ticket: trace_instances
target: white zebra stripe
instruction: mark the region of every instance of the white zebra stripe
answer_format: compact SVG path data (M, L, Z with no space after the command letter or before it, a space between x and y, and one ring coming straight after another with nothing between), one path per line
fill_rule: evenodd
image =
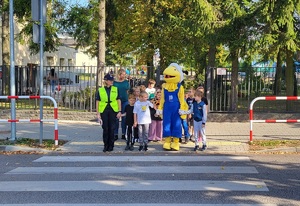
M119 162L173 162L171 161L180 162L199 162L216 161L220 162L225 161L250 161L249 157L237 156L148 156L144 155L146 156L44 156L34 161L35 162L113 162L111 161Z
M2 181L0 185L0 192L17 191L21 192L28 191L96 191L254 191L258 192L265 191L269 191L265 183L256 181L225 181L203 180L180 180L172 181L166 180L154 181L150 180L130 181L106 180L99 181Z
M182 173L184 174L188 172L189 174L202 173L213 173L224 174L235 173L235 174L239 173L248 174L252 173L257 174L258 172L255 167L225 166L179 166L181 167L173 166L153 166L139 167L133 166L135 167L19 167L8 172L5 174L73 174L88 173L93 174L102 173L113 174L111 173L119 174L146 173L150 173L148 174L155 173Z
M275 204L185 204L164 204L166 203L160 204L144 204L136 203L138 204L132 203L128 204L128 203L126 204L0 204L0 206L278 206Z

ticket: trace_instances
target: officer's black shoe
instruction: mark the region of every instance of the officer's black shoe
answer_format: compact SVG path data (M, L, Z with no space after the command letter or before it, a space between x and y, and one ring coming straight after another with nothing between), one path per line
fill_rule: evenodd
M110 147L106 150L110 152L114 150L112 149L114 148Z
M114 137L114 141L117 141L118 139L118 135L115 135Z
M127 151L131 148L130 147L128 144L125 148L126 152Z
M141 145L140 145L138 150L141 151L143 150L143 146Z
M107 151L107 147L104 147L103 152L106 152Z
M148 147L146 143L143 149L145 151L149 150L148 149Z

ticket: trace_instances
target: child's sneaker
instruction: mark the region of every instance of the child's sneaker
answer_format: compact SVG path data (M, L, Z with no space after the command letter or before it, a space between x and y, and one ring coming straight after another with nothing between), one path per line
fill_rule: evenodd
M148 149L148 147L146 143L143 149L145 151L149 150Z
M141 151L143 150L143 146L141 145L140 145L138 150Z
M201 151L205 151L207 147L206 145L203 145L201 149Z
M199 147L197 144L194 149L194 151L196 151L200 148Z
M185 143L186 145L189 141L189 138L187 136L185 139Z
M193 142L195 141L194 137L195 136L191 135L189 140Z
M131 148L130 147L128 144L125 148L126 152L127 151Z

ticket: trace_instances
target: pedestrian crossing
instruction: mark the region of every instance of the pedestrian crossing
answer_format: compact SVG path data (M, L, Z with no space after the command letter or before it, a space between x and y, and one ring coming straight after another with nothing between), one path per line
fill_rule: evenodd
M49 203L49 199L38 204L25 202L21 205L62 206L67 206L71 205L78 206L99 206L103 205L110 206L123 206L127 205L140 206L158 206L162 205L166 206L170 205L175 206L199 206L220 205L224 206L257 205L271 206L273 204L248 204L240 199L237 203L227 204L230 200L223 202L222 201L208 198L203 204L197 200L197 196L202 196L208 193L216 193L221 192L221 195L225 197L231 193L236 194L240 192L259 194L268 192L269 190L265 182L259 179L259 173L256 168L252 166L249 157L239 156L174 156L170 155L152 156L145 155L135 156L125 156L106 155L102 156L43 156L35 160L28 166L17 167L5 173L6 176L12 177L10 181L1 181L0 188L0 194L12 192L19 192L25 197L38 193L45 195L50 194L59 194L62 199L60 203L56 201ZM92 193L95 196L93 200L89 199L74 197L70 199L63 199L63 195L68 196L78 192L87 196ZM100 194L108 194L115 193L122 196L116 196L116 200L109 198L103 204L104 198ZM194 193L189 198L171 197L178 193ZM0 204L4 206L12 206L21 204ZM141 197L139 199L133 194L140 193ZM134 201L124 197L132 196ZM78 202L69 203L70 200L74 201L78 198ZM166 202L167 198L173 202ZM97 200L100 204L94 204ZM150 197L146 194L152 194ZM195 200L191 199L193 196Z
M277 206L274 204L235 204L130 204L132 206ZM129 204L43 204L43 206L128 206ZM39 206L42 204L6 204L3 206ZM3 205L4 204L0 204L1 205Z

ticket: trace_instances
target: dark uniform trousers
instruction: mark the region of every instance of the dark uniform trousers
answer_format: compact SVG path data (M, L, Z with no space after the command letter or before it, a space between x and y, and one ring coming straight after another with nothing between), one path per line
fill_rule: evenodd
M114 146L114 138L115 122L116 116L117 114L111 107L107 106L101 115L102 120L103 124L102 123L103 133L103 138L104 146L106 150L113 150Z

